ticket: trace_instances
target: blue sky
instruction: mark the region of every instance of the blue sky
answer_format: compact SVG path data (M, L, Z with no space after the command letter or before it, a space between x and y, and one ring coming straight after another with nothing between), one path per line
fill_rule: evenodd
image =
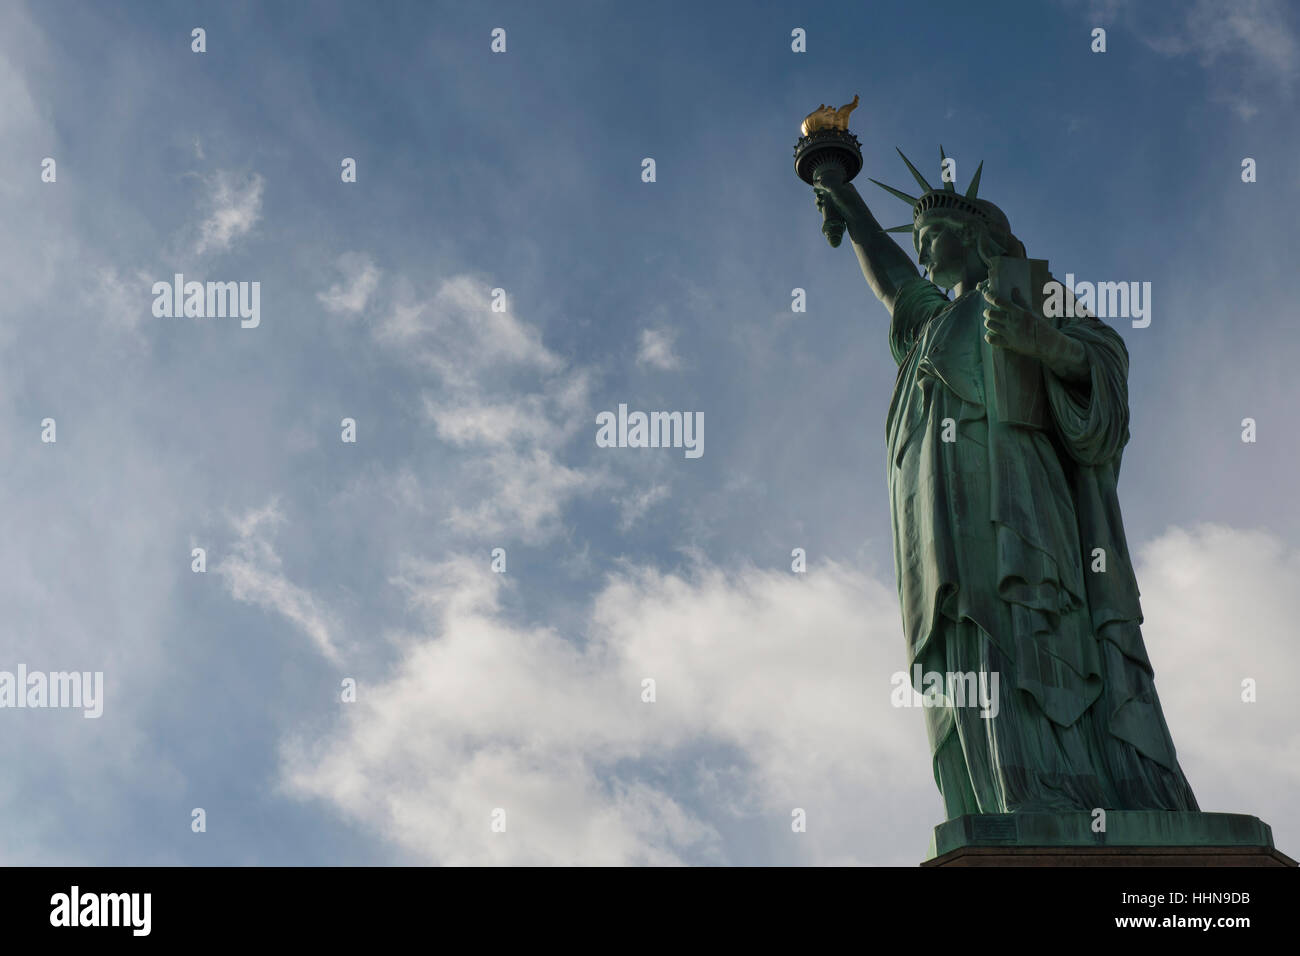
M105 671L104 717L54 710L0 711L0 861L12 863L916 863L942 815L920 714L889 707L890 675L905 665L885 488L884 422L894 378L886 320L847 246L832 250L790 158L800 119L820 103L862 98L851 124L864 144L862 194L887 226L909 213L864 177L911 188L896 145L937 180L939 143L956 159L959 188L984 160L981 195L1000 205L1031 254L1083 280L1151 282L1152 324L1115 322L1130 351L1131 438L1119 487L1159 689L1180 759L1203 808L1260 815L1292 856L1299 844L1300 707L1283 679L1300 668L1288 598L1300 569L1295 316L1297 19L1286 3L1197 3L853 4L312 4L8 4L0 15L0 311L0 426L7 502L0 544L0 668ZM179 271L189 279L261 282L261 323L153 317L151 285ZM595 415L618 407L703 412L706 453L595 447ZM191 548L207 549L208 573L191 573ZM791 833L793 807L808 810L808 833ZM342 158L357 159L357 183L339 181ZM808 574L790 573L795 547L807 549ZM507 810L507 833L488 831L492 809ZM794 287L808 290L808 312L790 312ZM340 442L342 418L357 420L357 443ZM1092 28L1107 29L1107 52L1090 52ZM1245 678L1260 681L1257 703L1239 700ZM1241 182L1242 158L1257 160L1258 183ZM1258 442L1241 442L1242 418L1257 420ZM206 29L207 53L190 51L192 28ZM808 53L790 51L793 28L806 29ZM40 442L43 418L56 419L58 442ZM491 289L505 289L508 311L489 311ZM40 181L42 158L57 160L57 182ZM489 51L493 28L506 29L506 53ZM346 677L359 682L356 703L339 701ZM206 809L207 832L191 832L192 808ZM489 569L496 547L507 550L506 574Z

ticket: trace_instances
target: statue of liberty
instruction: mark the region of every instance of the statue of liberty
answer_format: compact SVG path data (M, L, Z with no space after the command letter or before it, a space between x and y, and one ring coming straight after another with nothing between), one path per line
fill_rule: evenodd
M1127 350L1116 331L1076 306L1050 319L1038 302L1047 264L1030 259L1000 208L977 196L982 164L963 195L947 179L937 190L903 157L921 190L919 197L876 183L912 206L912 224L887 231L909 231L925 276L879 224L840 167L828 162L812 178L819 209L846 226L867 283L891 316L887 339L899 370L886 423L887 463L896 573L911 671L997 675L1000 697L994 717L975 706L958 706L948 697L925 711L935 777L949 820L967 814L1117 810L1199 810L1165 723L1140 629L1142 616L1115 489L1128 430ZM1041 282L1007 295L997 280L997 266L1027 270Z

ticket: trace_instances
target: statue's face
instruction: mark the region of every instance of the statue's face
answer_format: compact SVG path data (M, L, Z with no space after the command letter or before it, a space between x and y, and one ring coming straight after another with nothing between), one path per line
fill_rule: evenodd
M943 288L952 288L964 277L967 255L966 246L957 227L951 223L937 219L923 224L918 237L918 242L921 266L928 271L931 281Z

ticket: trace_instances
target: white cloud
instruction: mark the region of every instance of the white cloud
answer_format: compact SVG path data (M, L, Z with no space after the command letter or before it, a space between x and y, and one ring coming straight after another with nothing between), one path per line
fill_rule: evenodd
M440 282L431 298L420 299L407 279L398 276L393 303L373 328L374 339L401 361L412 361L432 371L436 380L421 394L422 412L442 440L458 448L451 478L439 478L441 488L451 484L458 490L444 517L451 531L469 536L504 535L533 544L553 535L564 509L572 497L606 485L605 473L571 466L562 460L564 449L589 421L594 440L595 426L589 407L590 377L585 369L572 367L544 346L539 329L512 311L493 312L492 287L470 275L457 275ZM366 271L355 259L350 268Z
M668 498L670 493L670 486L666 483L656 483L618 499L620 510L620 529L627 531L641 519L652 506Z
M890 708L888 679L902 654L893 593L859 574L830 563L807 576L748 569L731 574L705 566L689 577L633 569L613 576L594 603L582 641L508 621L499 606L503 580L481 561L464 558L437 565L411 565L401 582L426 620L427 632L406 638L405 657L389 680L373 681L337 731L317 742L292 741L286 746L285 780L292 793L324 799L426 863L618 864L724 860L718 827L745 816L787 844L776 855L811 862L884 861L873 848L897 823L877 811L899 797L890 788L913 788L909 798L937 807L937 794L926 794L929 769L919 715ZM814 822L807 835L791 832L790 812L803 807ZM490 832L490 813L499 806L507 811L507 833ZM642 702L642 679L657 680L657 702ZM920 859L928 833L913 833L910 861ZM702 763L691 757L702 749L720 755Z
M124 279L117 269L109 266L102 266L93 270L87 280L88 286L83 292L86 308L92 313L103 317L111 333L121 332L137 335L142 322L151 315L152 295L150 291L154 279L139 269L132 279Z
M564 371L545 377L533 392L517 391L507 400L489 396L496 366L482 366L477 380L459 377L455 386L442 389L440 400L427 393L423 397L425 414L434 425L439 437L462 450L459 467L467 480L466 491L452 507L448 520L451 529L469 536L509 534L513 538L536 544L556 532L564 508L573 497L597 490L611 482L604 471L571 466L560 460L564 449L585 424L589 387L585 373Z
M29 162L39 162L48 152L28 160L29 148L24 155L19 144L34 143L58 144L52 127L42 116L20 65L14 62L7 51L0 50L0 92L6 107L0 111L0 141L6 150L12 150L15 156L20 155ZM7 30L22 30L26 35L30 28L23 11L10 10L0 24ZM0 177L0 194L11 200L21 197L24 191L17 176ZM7 152L4 159L11 159Z
M1258 101L1271 102L1281 93L1289 99L1300 71L1300 42L1291 26L1291 16L1286 6L1276 0L1199 0L1185 10L1180 22L1162 26L1155 36L1144 35L1143 39L1152 49L1170 56L1193 55L1211 74L1213 99L1226 103L1243 119L1248 120L1260 112Z
M548 414L545 397L539 394L528 394L516 397L509 403L463 399L459 402L437 402L427 392L423 397L424 411L442 439L458 446L481 444L489 446L506 446L518 440L534 443L548 442L565 433Z
M227 171L219 170L205 180L207 191L203 201L206 215L198 228L199 234L195 250L198 255L210 250L227 251L237 239L248 234L260 218L264 182L262 177L255 173L243 177Z
M499 536L504 534L529 543L537 543L552 536L566 504L573 496L600 488L607 481L603 473L587 472L563 464L550 449L534 446L521 449L506 449L475 458L465 463L466 472L477 476L477 504L465 507L455 505L448 520L453 529L468 536Z
M677 334L670 329L643 329L640 336L637 360L639 364L644 364L662 370L678 370L681 366L681 360L673 351L673 345Z
M1145 620L1143 631L1156 674L1156 683L1180 760L1203 810L1250 813L1273 825L1279 846L1290 853L1300 844L1300 829L1294 816L1295 796L1300 790L1300 699L1295 695L1294 676L1300 673L1300 649L1290 600L1300 576L1300 553L1271 533L1206 524L1189 530L1173 528L1140 550L1137 571ZM1249 677L1258 683L1258 702L1243 703L1241 682Z
M1287 84L1293 80L1300 62L1300 45L1290 28L1286 6L1274 0L1198 0L1187 11L1181 28L1172 34L1149 41L1154 49L1173 55L1195 54L1206 67L1221 59L1239 56L1254 69L1266 73Z
M348 252L340 256L337 264L344 277L344 282L332 285L327 291L318 293L317 297L329 312L358 315L363 312L378 286L381 273L370 258L364 254Z
M556 372L564 363L543 345L538 330L515 315L507 298L507 311L493 311L492 287L466 274L442 280L430 301L411 301L409 296L400 296L387 315L375 328L374 335L382 343L432 368L444 383L454 386L470 384L488 367L527 369L543 372Z
M729 572L703 563L677 575L630 567L612 574L589 608L581 636L513 622L501 609L502 580L482 560L459 558L440 565L411 564L400 581L425 627L403 638L403 659L387 679L374 681L339 726L315 741L295 739L284 746L284 784L293 795L322 799L424 863L659 863L733 860L722 834L741 824L764 841L764 858L788 862L915 864L941 814L919 712L889 706L889 675L905 667L895 588L829 561L803 575L749 568ZM1288 606L1289 590L1300 576L1300 556L1266 533L1207 527L1189 532L1174 528L1140 553L1147 640L1168 722L1203 809L1255 814L1273 824L1282 848L1295 841L1289 803L1300 781L1300 719L1288 677L1300 671ZM1260 679L1260 704L1239 703L1239 678ZM808 833L791 834L790 811L799 806L809 814ZM507 810L507 833L492 834L489 815L497 806ZM656 680L657 702L640 701L643 678Z
M230 553L214 569L223 578L232 597L236 600L256 605L284 616L302 630L329 661L337 662L340 658L331 633L335 626L330 615L307 590L292 583L282 574L281 561L272 544L272 530L286 520L273 501L263 508L250 511L231 522L237 536Z

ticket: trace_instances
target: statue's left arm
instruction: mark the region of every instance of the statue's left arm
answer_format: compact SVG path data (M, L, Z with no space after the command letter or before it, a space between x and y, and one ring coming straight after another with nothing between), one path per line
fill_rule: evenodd
M1085 370L1081 380L1062 375L1044 360L1044 380L1049 406L1059 434L1072 457L1086 466L1098 466L1118 459L1129 438L1128 371L1129 355L1121 337L1114 329L1091 315L1064 321L1056 333L1069 341L1075 354L1082 353Z
M1116 331L1090 315L1060 320L1060 326L1030 308L1019 298L1010 303L999 299L986 287L986 337L991 344L1033 357L1042 363L1044 384L1058 432L1071 456L1085 465L1098 465L1118 457L1128 439L1129 413L1127 391L1128 352Z
M1087 351L1083 344L1065 332L1048 327L1045 339L1040 345L1039 357L1046 369L1068 384L1086 387L1090 382L1090 368Z

